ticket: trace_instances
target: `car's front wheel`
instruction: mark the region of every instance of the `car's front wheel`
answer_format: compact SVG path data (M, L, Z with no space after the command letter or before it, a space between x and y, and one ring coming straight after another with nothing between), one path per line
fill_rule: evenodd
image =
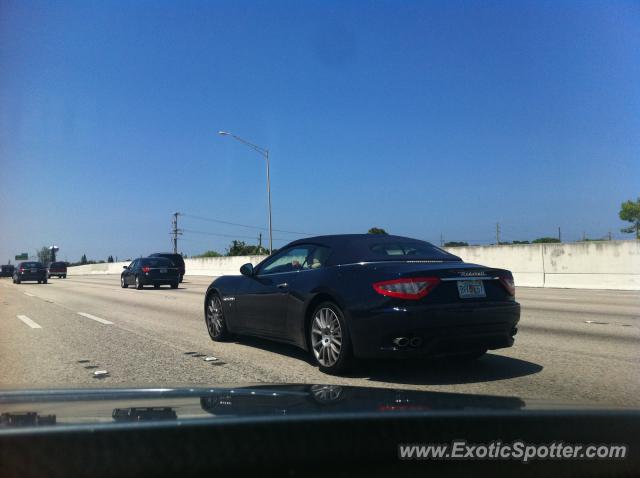
M46 277L45 279L43 279L42 283L45 284L47 284L48 280Z
M135 285L137 290L139 290L143 289L143 285L142 281L141 281L139 276L136 276L135 281Z
M318 305L311 316L311 323L309 329L311 350L320 370L325 373L332 374L343 372L351 365L352 359L351 343L348 329L342 312L338 306L331 302L325 302Z
M229 335L227 328L221 299L217 293L212 293L207 302L205 317L208 332L212 340L217 341L224 341Z
M124 276L121 276L121 287L124 288L128 288L128 284L127 284Z

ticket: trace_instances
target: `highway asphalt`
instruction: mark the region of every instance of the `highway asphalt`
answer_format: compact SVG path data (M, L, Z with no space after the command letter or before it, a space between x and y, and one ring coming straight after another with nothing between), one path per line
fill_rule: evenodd
M168 288L120 289L118 275L95 275L52 279L45 285L26 283L15 285L7 278L0 279L0 388L138 387L209 386L226 384L285 383L328 383L510 396L536 401L541 400L558 403L639 407L640 403L640 291L618 291L517 288L517 299L522 305L522 316L515 345L511 348L491 352L477 362L455 365L445 360L361 361L348 376L338 377L322 374L311 364L306 353L291 346L245 337L226 343L214 343L209 338L203 321L203 293L212 278L188 276L177 291ZM99 379L95 371L107 371Z

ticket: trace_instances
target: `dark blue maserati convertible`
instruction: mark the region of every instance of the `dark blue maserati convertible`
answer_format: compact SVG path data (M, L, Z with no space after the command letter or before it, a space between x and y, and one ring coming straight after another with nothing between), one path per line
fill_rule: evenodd
M479 357L488 350L508 347L513 344L520 315L520 305L516 302L513 275L507 270L465 263L458 257L427 242L399 236L370 234L355 234L312 237L291 242L256 266L245 264L240 268L241 276L219 276L207 289L204 306L205 320L210 337L217 341L225 340L232 334L251 335L293 344L311 352L323 372L338 373L346 369L353 358L454 355L460 358L471 359Z

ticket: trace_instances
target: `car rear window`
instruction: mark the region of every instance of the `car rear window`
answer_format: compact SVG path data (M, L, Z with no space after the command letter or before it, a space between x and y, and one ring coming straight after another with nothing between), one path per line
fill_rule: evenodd
M158 257L156 258L152 258L144 259L140 262L142 266L157 267L174 267L174 264L169 260L164 258Z
M165 258L169 260L175 264L177 266L184 266L184 261L183 257L179 254L163 254L160 253L152 255L152 257L160 257Z
M366 252L363 251L364 260L405 260L428 261L460 261L460 258L441 249L426 241L397 239L393 240L389 238L384 240L367 240Z
M40 268L44 267L42 263L38 262L25 262L20 265L24 268Z
M51 264L50 267L59 268L66 267L66 264L63 262L55 262Z

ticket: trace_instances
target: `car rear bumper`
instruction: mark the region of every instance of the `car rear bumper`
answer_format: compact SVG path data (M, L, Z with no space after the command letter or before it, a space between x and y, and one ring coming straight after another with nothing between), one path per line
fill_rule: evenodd
M364 358L375 357L407 357L419 355L445 355L485 349L496 349L509 347L513 344L520 316L520 306L516 301L507 303L485 303L423 306L415 308L395 307L362 313L351 313L350 330L355 356ZM406 337L408 343L402 346L393 340Z
M19 273L15 276L21 281L39 281L43 280L47 278L47 274L45 273L27 273L23 274Z
M144 275L141 279L142 285L166 285L176 283L179 281L179 276L167 277L160 278L158 277L146 277Z

